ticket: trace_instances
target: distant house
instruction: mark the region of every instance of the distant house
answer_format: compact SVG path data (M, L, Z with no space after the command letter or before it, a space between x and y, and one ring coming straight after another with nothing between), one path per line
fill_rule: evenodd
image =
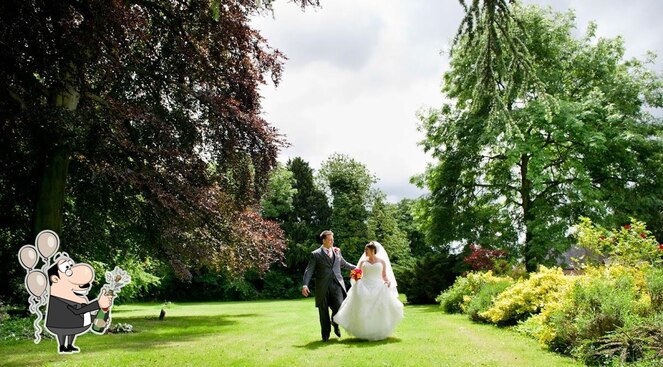
M578 275L582 273L581 265L588 263L587 260L591 260L591 263L602 263L606 261L606 258L595 254L589 250L573 245L567 251L559 256L557 263L563 270L565 274L572 275Z

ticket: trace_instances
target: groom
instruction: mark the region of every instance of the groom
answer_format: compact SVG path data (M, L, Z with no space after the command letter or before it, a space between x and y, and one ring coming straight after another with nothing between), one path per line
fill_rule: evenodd
M312 277L315 277L315 304L319 311L322 340L326 342L329 338L331 330L333 324L335 333L339 338L341 335L338 324L332 321L334 316L338 311L347 293L341 272L341 267L351 270L357 267L347 262L342 256L338 247L333 247L334 241L334 237L332 231L326 230L321 233L319 237L322 246L311 253L309 262L304 274L302 291L302 295L307 298L310 293L308 286ZM329 309L333 312L330 319Z

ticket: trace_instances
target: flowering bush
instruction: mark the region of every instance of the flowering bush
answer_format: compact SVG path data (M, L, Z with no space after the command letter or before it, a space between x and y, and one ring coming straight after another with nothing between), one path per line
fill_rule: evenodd
M663 265L663 244L659 244L647 229L645 223L632 219L632 224L624 226L618 229L608 230L600 226L593 224L590 219L582 217L577 229L576 235L579 245L599 255L609 257L612 262L628 265L636 265L642 263L647 263L657 265Z
M587 268L585 274L574 278L573 283L558 294L559 298L546 304L541 313L532 317L519 326L518 329L537 338L540 342L555 351L574 354L581 357L593 354L590 350L594 342L608 333L620 328L638 323L644 318L651 316L654 312L649 294L644 290L647 286L644 271L640 268L627 267L620 265L608 266L610 267Z
M497 296L491 308L479 315L492 323L501 324L514 323L519 320L525 319L533 314L539 313L545 305L551 303L559 297L562 292L571 284L572 278L564 275L562 269L557 267L553 268L548 268L541 266L539 272L531 274L530 278L521 280Z
M508 264L505 260L507 255L506 251L495 249L485 249L471 243L470 247L471 253L463 260L470 266L472 270L479 271L495 270L496 265L502 264L503 265Z
M440 304L444 311L448 313L455 313L466 312L467 308L474 297L486 283L494 284L506 280L512 281L512 279L507 277L498 277L493 275L492 271L486 272L472 272L463 277L458 277L453 285L445 291L440 294L436 299Z
M486 318L485 313L493 304L495 298L507 289L513 285L513 281L508 278L504 278L495 282L488 282L482 285L476 295L474 296L466 307L465 310L471 320L476 321L489 322L490 320Z

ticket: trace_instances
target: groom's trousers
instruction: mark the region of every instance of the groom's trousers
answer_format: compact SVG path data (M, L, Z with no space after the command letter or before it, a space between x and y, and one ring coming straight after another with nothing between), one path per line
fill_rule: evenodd
M322 338L325 339L330 336L332 324L337 324L332 321L339 309L343 301L344 295L343 290L336 280L333 279L327 290L327 292L322 303L318 306ZM330 308L332 312L330 318L329 310Z

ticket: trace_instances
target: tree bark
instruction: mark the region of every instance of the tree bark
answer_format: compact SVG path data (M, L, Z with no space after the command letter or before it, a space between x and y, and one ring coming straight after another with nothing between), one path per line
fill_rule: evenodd
M530 157L526 154L522 154L520 165L521 185L520 192L522 200L523 222L525 229L525 240L523 252L525 263L525 265L527 272L533 272L537 270L537 260L534 255L532 247L532 238L533 236L530 230L529 224L533 218L532 219L531 204L531 186L532 184L528 177L528 165Z
M63 220L63 208L69 162L70 162L70 152L65 148L60 148L44 159L42 171L38 186L36 205L34 215L34 230L36 234L45 229L49 229L59 233L61 232Z
M71 148L64 142L50 140L46 132L43 140L46 145L42 162L42 166L37 188L33 221L34 235L45 229L49 229L61 233L63 222L63 209L69 165L71 157ZM71 85L54 95L52 102L56 108L62 108L72 111L76 110L80 96L78 90Z

